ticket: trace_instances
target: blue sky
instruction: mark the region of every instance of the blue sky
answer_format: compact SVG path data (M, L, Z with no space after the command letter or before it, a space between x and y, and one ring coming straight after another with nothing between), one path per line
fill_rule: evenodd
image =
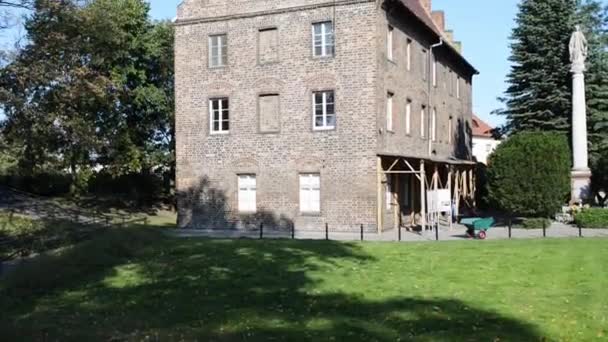
M494 125L500 124L504 121L501 117L491 116L490 112L502 106L497 100L506 88L504 81L509 68L508 56L510 52L508 38L514 25L514 20L517 10L518 0L433 0L433 8L444 10L446 14L447 27L454 30L456 39L463 41L463 52L466 58L482 73L474 79L474 111L483 119ZM152 16L156 18L174 18L177 6L182 0L150 0L152 11Z

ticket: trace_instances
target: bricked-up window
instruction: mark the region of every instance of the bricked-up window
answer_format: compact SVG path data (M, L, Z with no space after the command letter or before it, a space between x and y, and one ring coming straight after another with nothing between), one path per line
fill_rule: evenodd
M437 59L433 58L432 69L432 83L434 87L437 87L438 65Z
M450 143L451 144L453 140L453 117L451 116L449 117L448 128L448 143Z
M258 59L260 64L270 63L275 62L279 60L279 51L278 28L267 28L259 30L258 45Z
M213 98L209 100L210 122L210 131L212 134L229 133L229 98Z
M448 81L449 95L452 96L453 96L454 91L454 87L453 80L454 74L452 70L451 69L449 70Z
M422 76L425 81L428 79L429 66L428 65L429 60L428 59L428 51L424 49L423 48L421 57L422 59Z
M259 120L259 124L260 132L264 133L279 132L280 130L280 111L279 94L263 94L259 96L258 102Z
M305 213L320 213L320 174L310 173L312 174L300 174L300 212Z
M312 25L313 45L313 55L316 57L326 57L334 55L334 29L333 24L330 20L326 22L316 23Z
M224 34L220 35L215 35L209 36L209 67L222 67L227 65L227 56L228 52L227 45L227 35Z
M431 121L431 137L432 141L436 141L437 131L437 117L436 108L433 108L432 112Z
M460 98L460 85L461 79L459 75L456 80L456 95L459 100Z
M387 59L391 61L393 61L393 33L394 29L393 27L389 25L387 29Z
M410 71L411 69L411 54L412 40L408 38L406 44L406 65L407 71Z
M256 200L257 186L256 175L238 175L238 208L239 212L244 213L255 213L257 210L257 198Z
M425 130L426 110L426 106L423 105L421 109L420 122L420 133L421 137L425 137Z
M408 99L406 104L405 115L405 130L407 135L411 134L411 109L412 101L409 99Z
M386 127L387 131L394 131L393 122L394 109L393 106L393 100L394 94L390 92L388 94L387 92L386 111Z
M334 129L336 124L335 103L334 91L320 91L318 92L313 92L313 126L315 130L325 130Z

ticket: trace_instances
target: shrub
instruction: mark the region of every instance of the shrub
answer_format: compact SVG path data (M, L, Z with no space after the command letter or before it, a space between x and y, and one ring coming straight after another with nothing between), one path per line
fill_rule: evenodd
M0 184L14 188L22 191L44 196L56 196L68 194L72 183L72 179L70 175L59 173L50 173L40 173L31 176L11 175L6 175L0 176Z
M499 209L509 213L529 217L550 217L560 210L567 198L570 191L570 155L568 142L565 136L552 133L521 133L511 137L497 148L490 157L488 165L488 189L490 202Z
M589 209L585 209L575 215L575 222L578 227L585 228L597 228L595 229L608 228L608 209L594 208Z
M601 206L605 205L608 200L608 196L602 197L601 192L608 193L608 147L605 150L601 152L599 158L592 163L592 190L598 201Z
M523 228L528 229L537 229L548 228L552 225L552 221L546 218L525 218L523 221Z

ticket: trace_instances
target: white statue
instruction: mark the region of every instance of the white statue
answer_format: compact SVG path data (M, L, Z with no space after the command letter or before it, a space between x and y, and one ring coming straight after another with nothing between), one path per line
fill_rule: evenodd
M582 31L581 30L580 25L576 25L576 29L573 33L571 37L569 46L570 54L570 60L574 66L584 66L584 64L588 55L588 43Z

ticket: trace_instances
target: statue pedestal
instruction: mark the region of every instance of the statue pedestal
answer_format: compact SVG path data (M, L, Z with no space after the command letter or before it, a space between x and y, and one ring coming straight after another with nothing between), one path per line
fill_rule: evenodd
M571 199L570 204L583 204L591 198L591 170L572 170L571 177Z

